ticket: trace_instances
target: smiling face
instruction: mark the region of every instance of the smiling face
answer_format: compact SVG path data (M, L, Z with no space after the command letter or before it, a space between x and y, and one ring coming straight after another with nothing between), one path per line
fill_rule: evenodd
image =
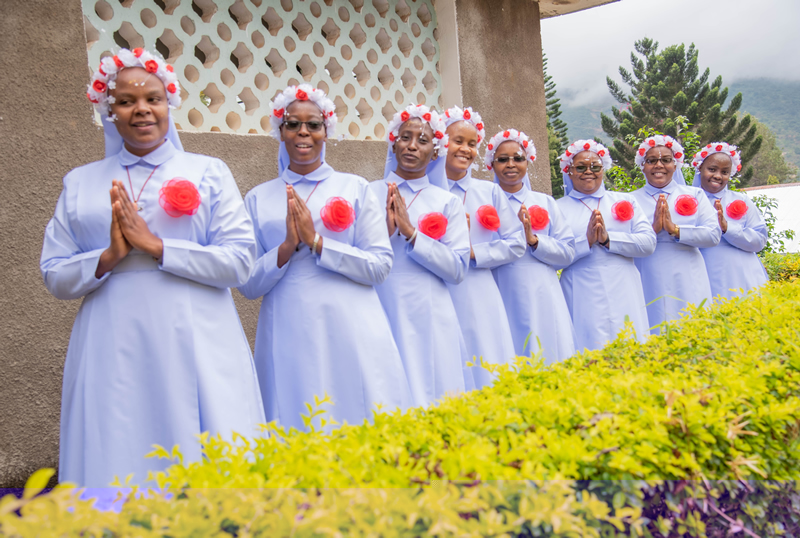
M509 140L501 143L498 147L493 157L492 167L502 189L507 192L517 192L523 188L523 182L526 176L528 164L527 156L525 152L516 141Z
M296 100L287 106L280 130L281 134L281 139L284 143L291 162L290 168L297 173L304 175L313 171L321 166L321 156L327 136L322 112L318 106L312 102ZM306 123L302 123L297 131L293 131L287 128L287 122L322 122L322 127L316 131L311 131Z
M448 153L446 159L446 165L447 177L452 180L462 179L466 175L467 171L474 161L477 155L478 139L478 133L476 128L468 122L464 121L459 121L454 123L447 128L447 133L449 137Z
M110 112L117 115L116 127L128 150L138 156L146 155L161 145L164 141L169 128L169 106L163 82L156 76L141 68L124 68L116 77L116 87L108 93L114 97L115 102L110 105Z
M603 181L603 171L602 160L596 153L589 151L582 151L576 154L570 167L568 174L573 184L574 189L583 194L593 194L599 189ZM592 172L592 167L596 170Z
M664 146L656 146L647 151L644 162L643 172L649 184L654 187L660 189L667 186L671 181L677 166L673 156L672 150ZM668 164L664 162L668 160Z
M397 158L398 163L396 174L404 179L418 179L424 176L426 172L426 168L434 156L435 148L433 140L434 133L430 125L418 118L411 118L400 126L398 137L393 146L393 151Z
M732 165L732 160L726 153L714 153L706 158L700 167L700 175L702 188L707 192L714 194L723 190L727 185L731 177Z

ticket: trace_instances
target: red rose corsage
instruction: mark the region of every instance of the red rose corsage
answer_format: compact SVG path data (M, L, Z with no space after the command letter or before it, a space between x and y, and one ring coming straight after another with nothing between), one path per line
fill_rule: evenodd
M625 200L621 200L612 205L612 214L615 219L622 222L628 221L632 219L634 214L634 208L631 202Z
M726 215L730 218L736 220L743 218L746 214L748 210L747 204L742 200L735 200L726 207Z
M492 231L497 231L500 226L500 220L497 212L494 206L488 205L484 205L479 207L476 213L480 224L485 228Z
M437 212L433 212L421 216L418 221L418 231L423 234L430 237L435 240L439 240L446 233L448 221L446 217L441 213Z
M159 193L159 203L168 215L176 218L185 215L192 215L196 214L201 203L201 197L195 185L190 181L184 178L177 177L165 182L162 186Z
M698 205L698 201L692 196L684 194L678 197L675 203L675 209L678 214L684 216L690 216L695 214L697 210Z
M342 232L351 226L355 219L355 212L352 206L346 199L339 197L332 197L326 203L320 211L320 216L325 227L329 230L336 232Z
M530 219L532 230L543 230L549 223L549 214L547 210L537 205L527 208Z

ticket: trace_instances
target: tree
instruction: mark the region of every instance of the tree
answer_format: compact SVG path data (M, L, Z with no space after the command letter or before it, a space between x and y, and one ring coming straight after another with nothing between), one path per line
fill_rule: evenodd
M563 180L560 169L558 157L566 148L569 144L568 127L559 117L562 113L560 109L560 100L556 96L557 92L556 85L551 76L547 75L547 58L543 55L543 67L546 103L549 159L551 167L551 189L554 197L559 198L563 195Z
M687 49L683 44L670 46L660 51L657 43L648 37L636 42L631 57L632 73L620 66L619 73L623 80L630 88L630 94L625 93L618 83L607 77L607 84L611 94L624 107L612 108L613 118L601 114L603 131L614 139L609 152L621 167L629 171L633 169L635 148L630 146L626 139L635 135L646 126L675 137L678 131L677 117L684 116L703 144L719 140L738 145L742 152L743 173L740 178L745 185L753 175L753 168L748 164L759 151L762 141L750 114L741 117L737 114L742 102L742 93L735 95L723 111L723 106L728 98L728 88L722 86L721 75L709 84L710 68L699 74L698 52L693 43Z
M754 124L757 130L757 135L762 137L763 141L760 151L750 162L754 172L752 178L747 185L751 186L785 183L796 181L798 170L796 166L786 160L783 152L777 143L776 136L768 126L754 118Z

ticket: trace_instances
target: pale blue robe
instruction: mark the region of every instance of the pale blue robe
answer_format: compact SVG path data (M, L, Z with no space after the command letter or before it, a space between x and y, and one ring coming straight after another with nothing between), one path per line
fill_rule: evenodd
M495 377L477 364L480 358L491 364L504 364L512 362L516 355L509 322L500 292L492 274L492 269L517 260L525 254L526 242L522 225L500 187L492 182L473 178L468 170L467 175L459 181L447 180L451 191L464 206L466 213L471 214L470 240L476 259L470 261L470 268L465 279L459 284L448 284L464 337L468 356L475 359L476 366L472 367L476 389L491 384ZM497 231L488 230L480 224L477 214L478 207L491 204L497 211L501 225Z
M374 287L386 280L392 266L393 253L380 204L363 177L337 172L325 163L305 177L286 168L280 177L257 186L245 196L245 205L254 223L258 248L256 264L249 281L238 289L249 299L263 298L259 315L255 349L255 358L267 419L288 427L307 429L301 416L310 414L305 404L314 404L316 397L330 396L334 405L323 405L327 417L357 425L372 417L378 403L387 411L410 406L412 402L408 383L389 323ZM303 243L282 268L277 267L278 248L286 236L286 184L292 185L312 214L316 231L324 238L322 254L317 256ZM319 212L331 197L345 198L356 212L352 226L340 232L331 231L324 226Z
M264 417L253 361L229 288L246 282L254 261L256 249L252 227L237 186L227 166L218 159L178 151L169 140L142 159L125 150L71 171L65 178L54 216L46 228L40 267L48 290L58 299L83 299L71 333L64 371L61 416L59 481L100 488L133 472L133 483L144 483L148 471L165 469L169 461L143 458L156 443L169 449L178 444L187 463L201 458L197 434L206 431L229 438L233 430L245 436L255 436ZM159 165L140 197L141 214L151 231L163 240L163 258L160 264L144 253L133 251L110 273L94 278L100 256L110 243L111 208L109 194L112 179L121 179L129 190L125 165L129 166L135 197L155 166ZM203 200L195 216L170 217L159 205L159 191L163 183L177 176L195 184Z
M575 353L575 335L570 314L559 281L555 267L569 266L575 255L575 240L573 232L552 196L532 191L523 181L523 188L515 193L505 192L513 211L518 213L523 204L528 208L539 206L548 212L549 222L544 229L532 231L539 238L536 249L527 246L525 255L511 263L495 268L493 272L502 296L510 324L516 355L524 356L541 351L546 365L566 359Z
M705 263L711 288L712 297L734 298L768 282L768 276L757 254L767 245L768 235L765 221L759 210L746 194L728 190L727 185L723 190L715 194L704 191L713 207L715 201L720 199L727 223L727 231L721 235L721 240L716 247L700 248ZM734 200L743 200L747 205L747 212L742 218L737 220L727 216L726 209Z
M589 196L574 190L556 202L573 231L575 241L575 259L562 272L560 282L572 318L576 336L576 349L580 351L599 349L615 338L629 320L639 341L646 340L649 328L641 277L633 259L651 255L656 248L656 236L647 217L631 194L607 191L602 184L599 190ZM594 209L601 211L610 241L608 248L595 243L590 247L587 238L587 227ZM630 202L634 209L633 218L627 221L617 221L612 214L612 205L623 200Z
M657 200L662 192L666 197L672 221L680 227L680 241L671 236L664 227L657 235L657 247L652 256L637 259L636 264L641 274L647 306L649 323L653 334L659 334L663 322L679 318L681 311L689 304L709 304L711 300L711 290L704 261L699 249L713 247L719 243L721 234L716 212L701 189L691 186L682 185L673 180L661 190L648 184L632 193L652 225ZM676 200L682 195L690 195L698 201L697 209L694 215L679 215L675 209Z
M436 241L418 230L413 247L398 231L391 238L394 255L394 262L389 277L376 288L391 325L406 370L415 406L425 406L433 403L447 394L454 394L474 387L471 370L464 368L467 359L465 346L454 305L445 283L458 284L466 277L469 265L469 237L464 209L460 201L442 189L431 185L427 176L413 180L405 180L391 172L383 181L372 182L369 186L379 200L386 200L389 182L397 183L400 194L404 197L411 223L416 227L421 216L435 212L442 213L448 220L446 234ZM384 220L386 215L385 204L382 204ZM465 371L469 378L465 383Z

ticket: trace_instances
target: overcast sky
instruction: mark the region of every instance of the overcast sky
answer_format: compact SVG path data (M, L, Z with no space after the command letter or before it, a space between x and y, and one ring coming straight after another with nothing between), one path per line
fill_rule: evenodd
M659 48L681 43L695 43L699 53L700 73L709 66L712 79L721 74L726 85L738 79L763 77L800 80L800 0L621 0L614 3L567 15L543 20L541 26L543 49L548 58L548 72L555 80L562 101L569 100L570 104L582 105L608 101L609 95L605 80L608 75L621 83L617 68L621 65L630 71L630 56L635 41L647 36L659 42Z

